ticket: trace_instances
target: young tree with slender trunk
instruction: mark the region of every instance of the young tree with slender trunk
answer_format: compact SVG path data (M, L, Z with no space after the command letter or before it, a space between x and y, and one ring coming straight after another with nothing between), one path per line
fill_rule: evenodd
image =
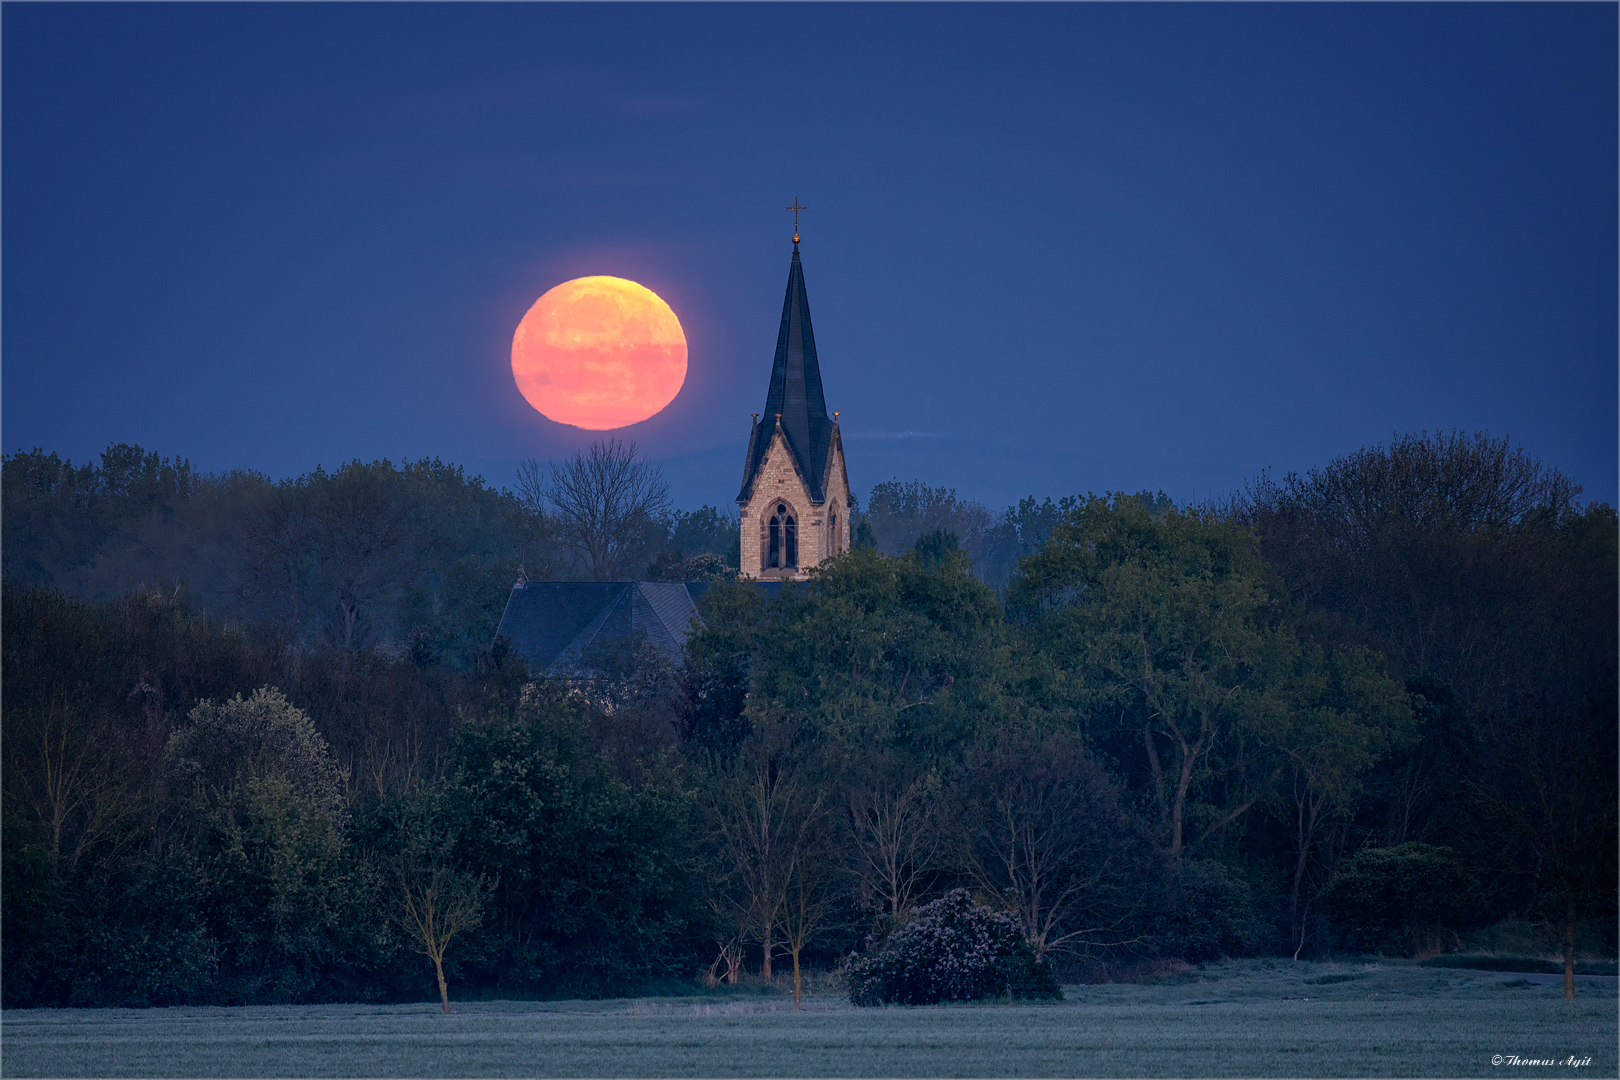
M782 722L763 718L716 777L713 817L720 862L727 870L719 906L741 935L753 937L762 947L762 975L768 980L773 976L773 960L800 861L814 838L812 828L822 818L823 795L796 757L792 730Z
M481 875L474 875L441 865L417 866L402 865L396 869L398 909L396 917L415 944L433 963L444 1014L451 1013L443 961L451 940L458 934L481 925L485 899L494 886Z
M792 960L794 1002L796 1010L802 1007L802 955L806 947L826 928L838 887L836 852L828 834L829 821L822 811L824 799L819 793L813 800L800 805L798 813L788 822L783 838L790 853L790 875L781 910L781 926L784 944Z
M1583 910L1613 905L1615 892L1616 805L1620 800L1615 739L1615 694L1612 676L1606 691L1564 713L1527 701L1510 715L1494 718L1488 728L1488 775L1475 779L1471 786L1493 820L1506 827L1507 849L1524 862L1542 866L1549 881L1541 890L1544 907L1562 942L1566 998L1574 998L1576 929Z

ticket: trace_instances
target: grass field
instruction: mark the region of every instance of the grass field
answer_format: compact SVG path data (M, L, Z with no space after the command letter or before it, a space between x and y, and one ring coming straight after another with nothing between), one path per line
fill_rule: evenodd
M287 1076L448 1077L515 1076L1411 1076L1618 1075L1615 979L1582 979L1576 1001L1565 1001L1557 977L1418 967L1411 964L1314 964L1264 960L1223 963L1156 985L1069 986L1063 1003L958 1005L927 1008L853 1009L827 984L795 1014L790 997L761 988L690 997L577 1002L468 1002L446 1017L435 1005L9 1011L0 1016L0 1073L7 1077Z

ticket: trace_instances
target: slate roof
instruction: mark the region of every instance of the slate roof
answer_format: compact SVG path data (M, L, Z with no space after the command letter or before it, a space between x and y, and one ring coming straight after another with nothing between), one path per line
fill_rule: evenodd
M750 499L754 480L769 449L780 417L780 426L813 502L825 502L824 483L834 424L827 413L798 245L795 241L772 373L764 412L753 426L738 503Z
M677 665L681 660L681 650L696 613L695 601L711 586L709 582L674 583L654 582L519 582L512 590L495 636L509 639L513 652L525 659L536 674L573 674L582 671L582 657L593 645L608 646L641 636ZM780 589L780 582L755 583L772 596Z

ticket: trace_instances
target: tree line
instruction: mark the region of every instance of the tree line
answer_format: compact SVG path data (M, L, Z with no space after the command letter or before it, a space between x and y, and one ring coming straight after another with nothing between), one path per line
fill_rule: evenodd
M375 518L373 551L437 553L400 576L337 573L319 547L338 534L311 524L301 560L199 564L155 587L98 596L122 566L159 567L175 537L249 536L227 509L331 498L340 472L278 485L255 477L199 478L183 465L116 447L90 475L40 454L7 458L4 614L4 994L7 1005L420 999L456 993L604 995L668 983L830 967L877 952L919 906L964 890L1012 918L1036 959L1089 982L1162 960L1360 950L1412 955L1457 948L1469 932L1510 918L1542 931L1573 967L1576 947L1616 948L1616 514L1501 439L1410 436L1278 481L1263 477L1223 505L1194 509L1151 495L1087 496L1012 508L987 530L1026 548L998 590L952 523L962 504L926 484L879 486L856 529L863 542L775 597L724 582L709 589L679 667L630 642L588 679L537 678L455 603L498 608L514 574L580 556L544 527L547 472L531 470L528 496L494 492L441 464L356 466L345 482L399 484L414 515ZM672 515L654 499L639 523L664 532L637 557L672 568L720 546L680 548L673 537L707 515ZM490 582L446 599L447 570L469 559ZM477 628L456 648L449 619Z
M351 652L383 650L470 670L491 643L508 591L518 578L621 580L638 578L707 580L737 569L735 518L709 505L693 511L670 510L662 478L630 445L610 441L553 464L524 463L516 492L494 489L441 460L359 462L279 481L245 470L203 476L188 463L125 445L113 445L94 462L77 465L41 450L7 455L3 461L4 581L10 587L37 583L89 600L110 600L136 589L176 591L198 612L299 649L327 643Z

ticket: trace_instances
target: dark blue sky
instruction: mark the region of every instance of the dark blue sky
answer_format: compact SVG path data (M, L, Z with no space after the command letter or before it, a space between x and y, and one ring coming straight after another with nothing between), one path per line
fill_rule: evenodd
M612 274L640 280L669 300L687 329L691 360L686 388L662 415L620 432L666 464L679 505L732 505L751 413L762 407L788 266L792 198L805 202L803 256L829 406L842 412L852 485L918 477L999 508L1023 495L1154 488L1186 501L1232 491L1264 469L1302 470L1408 430L1466 429L1506 434L1610 503L1617 491L1616 5L997 6L4 5L3 20L3 444L86 458L119 440L186 457L208 471L245 465L280 477L354 458L443 456L506 485L518 459L561 455L597 436L542 419L519 396L508 370L512 329L539 293L575 275Z

